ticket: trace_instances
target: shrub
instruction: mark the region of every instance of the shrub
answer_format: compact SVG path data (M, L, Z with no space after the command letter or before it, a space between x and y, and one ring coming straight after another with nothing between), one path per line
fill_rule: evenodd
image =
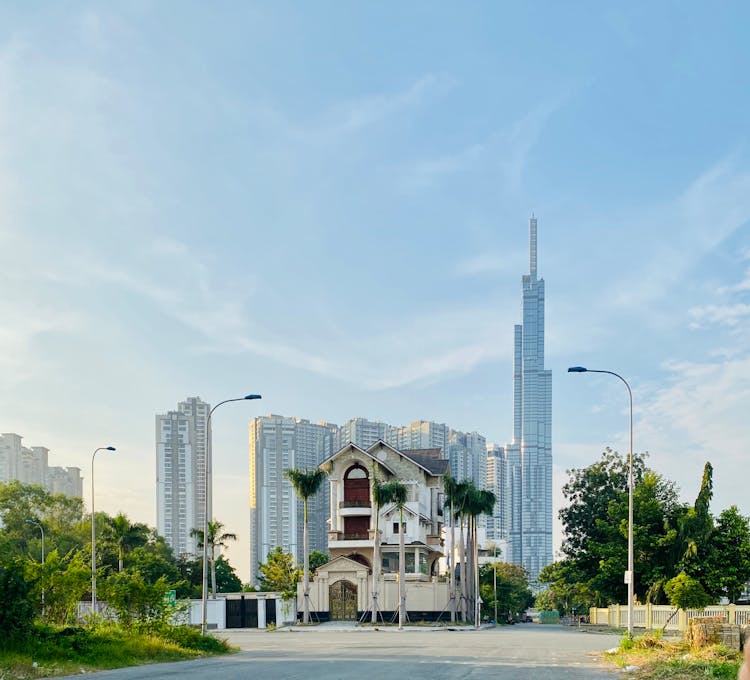
M24 578L22 565L17 562L13 562L5 566L0 566L0 631L4 631L0 645L8 638L13 639L22 636L31 629L33 622L33 606L29 597L29 585Z

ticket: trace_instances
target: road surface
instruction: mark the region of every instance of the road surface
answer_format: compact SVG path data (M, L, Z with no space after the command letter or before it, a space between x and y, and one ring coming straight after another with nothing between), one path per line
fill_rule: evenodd
M323 626L301 630L260 631L256 630L224 631L219 635L243 651L236 654L184 662L144 666L87 674L87 678L102 680L236 680L254 678L273 680L463 680L491 678L501 680L610 680L619 674L603 665L595 653L618 645L619 638L611 635L587 633L560 626L526 624L514 626L471 630L408 629L401 632L391 629L377 631L369 629L341 630Z

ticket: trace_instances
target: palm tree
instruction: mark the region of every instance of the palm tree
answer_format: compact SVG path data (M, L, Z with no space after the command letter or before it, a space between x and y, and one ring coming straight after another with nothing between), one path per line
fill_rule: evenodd
M223 532L224 524L217 520L209 520L207 524L208 532L208 543L210 567L211 571L212 594L212 598L216 598L216 563L215 548L227 547L227 541L233 540L237 540L237 536L233 533ZM197 537L197 548L203 548L204 535L202 530L193 528L190 535Z
M373 579L371 623L377 623L377 617L379 609L377 600L378 596L378 588L380 572L380 542L379 519L380 508L384 505L389 502L388 495L388 487L377 478L373 464L372 501L375 517L375 527L373 547L373 556L372 575Z
M387 501L393 503L399 510L400 519L399 526L399 630L403 629L403 625L406 617L406 598L405 575L405 544L403 514L404 507L407 499L407 490L405 485L397 480L393 480L383 485L385 497Z
M453 476L449 473L444 476L445 506L449 508L450 536L451 555L449 561L450 570L449 583L450 608L451 622L454 623L456 619L456 601L455 562L455 541L454 520L455 506L458 484Z
M472 483L468 491L466 508L470 523L471 567L471 588L473 607L473 617L476 627L480 624L478 552L477 518L482 514L491 515L494 509L495 501L495 495L490 491L476 488Z
M118 554L118 571L122 573L124 566L124 557L125 553L134 548L145 545L148 542L149 530L148 526L142 523L131 523L125 514L121 513L112 518L107 517L108 523L108 531L114 544L117 546Z
M467 505L469 501L470 490L474 485L470 482L464 481L456 484L455 494L456 502L455 512L456 517L459 521L459 556L458 560L461 591L461 616L464 621L468 619L468 564L467 551L465 545L464 523L467 518ZM468 542L468 534L465 541Z
M309 471L304 471L297 469L290 469L286 471L285 475L292 484L297 494L303 501L304 511L303 534L303 548L304 556L303 579L304 600L303 609L303 623L309 623L309 561L308 538L308 499L318 492L326 476L325 472L319 468Z

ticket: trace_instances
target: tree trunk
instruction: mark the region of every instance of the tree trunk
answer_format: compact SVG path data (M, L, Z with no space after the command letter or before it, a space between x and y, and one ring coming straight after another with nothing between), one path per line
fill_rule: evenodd
M449 562L450 568L450 572L449 576L450 580L449 592L450 596L451 619L451 623L455 623L456 619L456 605L455 558L456 554L455 545L454 512L453 500L451 497L450 510L450 539L451 553Z
M460 543L459 548L459 555L460 569L459 573L461 592L461 600L460 607L462 620L466 622L467 616L467 600L467 577L464 531L464 518L462 514L460 518L459 531L459 539Z
M403 508L400 508L400 515L399 538L399 630L403 629L403 625L406 617L406 599L405 576L405 545L403 519Z
M212 543L211 548L211 558L210 563L211 573L212 599L216 599L216 590L217 592L216 583L216 577L215 554L215 547Z
M304 556L303 561L304 565L303 582L304 599L303 608L303 623L308 624L310 619L309 608L309 563L308 540L308 502L306 497L303 501L304 509L303 536L303 548Z
M373 624L377 623L378 607L378 594L380 565L379 560L379 545L380 541L379 532L379 508L373 501L373 505L375 512L375 528L373 544L373 553L372 576L373 580L372 595L372 604L371 621Z
M481 606L480 599L479 576L478 553L477 516L474 520L473 558L474 593L475 609L475 625L477 629L480 627L481 621Z

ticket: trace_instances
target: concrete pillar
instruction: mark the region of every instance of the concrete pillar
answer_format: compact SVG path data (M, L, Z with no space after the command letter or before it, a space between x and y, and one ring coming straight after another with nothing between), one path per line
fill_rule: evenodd
M259 593L257 597L257 603L258 607L257 611L258 627L260 629L266 629L266 595L263 593Z
M338 488L339 484L338 480L330 479L330 517L331 523L330 528L333 532L339 530L338 521Z
M647 603L645 611L645 626L646 630L653 630L653 612L651 603Z

